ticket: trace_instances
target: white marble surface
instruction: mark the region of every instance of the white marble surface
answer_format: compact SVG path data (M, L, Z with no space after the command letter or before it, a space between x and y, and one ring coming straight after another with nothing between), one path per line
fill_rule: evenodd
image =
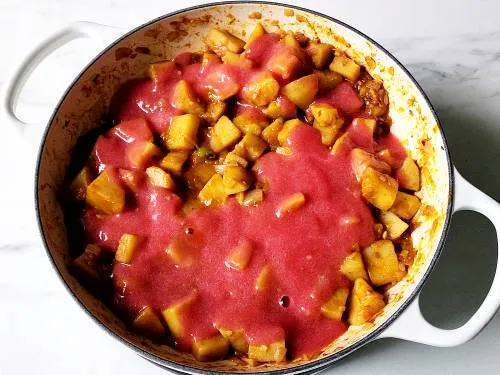
M500 4L497 0L467 1L463 0L379 1L309 1L308 6L350 23L378 40L405 63L429 94L442 120L456 165L466 177L495 198L500 199L500 121ZM37 145L20 140L6 123L2 123L0 141L0 341L0 374L133 374L137 373L162 374L166 372L141 359L98 328L75 304L54 274L39 241L32 208L33 156ZM0 61L0 85L4 82L13 65L44 36L73 20L88 20L130 28L179 7L193 5L202 1L186 0L182 2L146 0L139 1L91 0L82 1L56 0L1 0L0 5L0 40L3 46ZM461 213L454 218L446 249L437 269L423 291L423 309L429 320L445 328L457 326L468 317L484 296L494 271L496 237L490 223L480 215ZM337 374L468 374L472 371L486 375L499 373L500 319L498 315L474 341L460 347L441 349L393 340L386 340L371 344L340 363L331 372ZM43 63L26 86L19 108L21 117L43 125L57 99L71 79L96 51L89 42L77 42L63 48Z

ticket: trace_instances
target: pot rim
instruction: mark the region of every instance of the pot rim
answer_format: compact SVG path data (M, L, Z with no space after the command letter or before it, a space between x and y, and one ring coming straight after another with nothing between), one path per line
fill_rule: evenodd
M398 318L417 296L420 292L435 266L441 254L449 229L451 217L453 212L454 194L454 174L448 144L436 111L425 92L405 66L385 48L373 39L354 27L340 20L317 11L294 5L273 1L251 0L236 0L232 1L212 2L185 8L165 14L134 28L111 43L91 60L80 72L70 84L55 107L43 133L39 146L35 171L35 181L34 188L37 223L45 250L53 268L69 293L78 304L101 328L150 362L178 374L208 375L230 373L221 371L207 370L180 364L160 357L146 351L114 332L94 315L81 301L69 286L57 266L49 248L43 229L39 205L39 197L38 193L39 175L42 159L42 152L52 123L69 92L87 70L113 47L126 38L144 28L164 19L182 14L189 11L213 7L240 4L259 4L294 9L315 15L342 26L357 34L372 44L390 57L416 87L430 110L439 130L447 160L449 184L448 195L449 199L442 232L436 249L427 269L413 291L395 311L378 327L357 342L330 355L296 366L263 372L255 371L244 374L285 374L289 373L298 374L306 374L319 371L359 349L374 339Z

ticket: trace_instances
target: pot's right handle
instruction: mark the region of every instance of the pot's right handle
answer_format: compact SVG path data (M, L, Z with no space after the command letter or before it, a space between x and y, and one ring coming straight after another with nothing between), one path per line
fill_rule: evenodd
M468 321L459 328L448 330L438 328L430 324L422 315L419 304L419 296L413 301L404 313L377 338L397 338L435 346L448 347L462 344L472 339L484 328L493 317L500 306L500 250L498 255L496 272L490 290L480 307ZM497 242L500 237L500 204L469 183L454 168L455 184L455 197L454 212L465 210L473 210L486 216L494 225L497 235Z
M7 80L2 91L0 107L0 118L2 126L9 125L16 129L21 136L25 139L27 133L33 129L35 124L27 123L18 118L15 112L18 99L25 83L36 68L45 58L58 48L71 41L80 38L89 38L95 41L100 48L104 48L108 43L123 34L123 30L113 27L90 22L76 22L67 26L54 34L41 43L21 61L17 63L13 71Z

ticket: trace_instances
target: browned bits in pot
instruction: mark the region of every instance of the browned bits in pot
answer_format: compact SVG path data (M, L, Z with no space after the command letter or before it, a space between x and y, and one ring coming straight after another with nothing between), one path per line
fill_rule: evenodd
M309 42L309 38L302 33L300 32L296 32L292 35L294 35L294 37L302 47L306 46Z
M288 17L290 17L294 15L294 11L291 9L288 8L284 10L284 15Z
M250 19L260 19L262 18L262 14L259 12L252 12L248 15Z
M371 57L366 55L365 60L369 69L372 70L376 67L376 63L374 59Z
M161 32L161 29L159 28L151 28L153 29L149 29L144 32L144 36L146 37L150 37L154 39L156 39Z
M307 22L307 18L301 15L296 15L296 20L300 22Z
M152 53L148 47L139 46L135 48L135 52L139 54L144 54L148 55Z
M133 52L130 48L126 47L120 47L115 50L115 56L116 60L120 60L121 59L130 57L133 53Z
M364 101L369 111L374 117L378 117L382 116L387 113L388 107L389 102L387 93L383 86L382 82L376 81L372 79L364 79L359 85L359 91L360 95Z

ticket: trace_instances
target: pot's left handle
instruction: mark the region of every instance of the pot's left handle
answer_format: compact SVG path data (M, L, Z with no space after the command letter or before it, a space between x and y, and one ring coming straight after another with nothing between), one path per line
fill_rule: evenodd
M496 270L490 289L480 307L466 323L460 327L449 330L437 328L428 322L422 314L419 304L419 295L409 306L378 338L397 338L430 345L444 347L449 347L462 344L472 339L484 328L493 317L500 306L500 252L497 244L497 252L498 256ZM497 241L500 241L500 204L465 180L455 168L454 172L455 180L455 200L454 211L469 210L478 212L486 216L494 225L497 235Z
M0 111L0 125L11 125L24 139L28 131L29 133L35 124L27 123L21 120L15 113L16 107L19 97L24 85L32 73L43 60L55 50L73 40L81 38L89 38L95 41L100 48L104 48L107 44L119 36L123 34L124 30L109 26L90 22L76 22L67 26L49 37L42 42L30 53L18 63L4 85L0 99L1 100Z

